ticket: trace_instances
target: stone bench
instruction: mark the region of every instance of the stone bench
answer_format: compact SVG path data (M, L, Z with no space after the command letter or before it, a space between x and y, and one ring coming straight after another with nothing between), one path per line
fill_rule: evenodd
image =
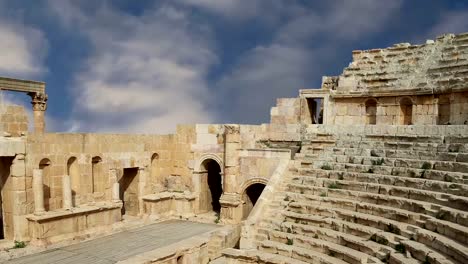
M417 226L405 223L394 218L393 219L386 215L382 216L381 212L369 211L362 211L355 209L359 211L354 211L341 208L337 208L326 204L312 205L309 203L304 203L300 204L295 201L295 204L291 203L288 209L298 213L307 214L311 215L312 214L322 212L330 212L329 214L325 214L326 217L336 217L343 220L380 229L386 232L391 232L406 237L406 239L413 239L432 248L436 247L437 251L446 253L449 256L453 256L459 259L463 257L468 258L468 248L452 239L448 238L443 235L422 228Z
M296 246L305 249L333 256L335 258L341 259L349 263L381 263L381 261L374 257L354 249L337 244L327 241L297 234L288 233L274 230L269 230L269 240L282 244L287 246L288 244Z
M249 264L253 263L266 264L301 264L314 263L314 262L306 262L294 259L290 257L280 256L282 255L268 253L264 251L258 250L241 250L230 248L222 251L223 256L226 258L226 264ZM316 264L320 262L315 262ZM339 264L344 264L343 262Z
M316 169L327 168L327 170L341 171L356 172L387 175L399 176L415 178L420 178L444 181L447 182L466 184L468 183L468 177L467 173L450 171L434 170L430 169L428 170L411 168L405 167L401 167L365 165L348 163L339 163L331 161L326 161L322 162L318 161L319 162L314 163L309 166L300 168L301 169L309 169L311 168Z
M394 250L392 248L382 244L379 244L369 239L370 237L365 238L346 233L341 230L338 231L331 228L316 226L304 225L300 223L286 221L278 225L273 225L270 229L279 229L283 231L285 230L289 233L297 234L316 238L344 246L349 247L353 249L378 258L383 260L388 254Z
M362 197L371 200L376 203L390 203L396 200L407 208L412 211L419 212L424 211L423 213L437 214L440 207L447 207L463 211L468 207L468 197L453 195L439 192L435 192L414 188L405 187L353 181L338 180L323 178L314 178L310 177L302 181L293 181L289 186L295 187L295 190L300 189L304 192L310 187L319 187L327 189L320 189L320 193L329 189L344 198L352 199ZM295 184L300 186L290 185Z
M267 240L260 242L259 250L272 254L276 254L282 256L288 257L296 260L303 261L307 263L328 264L343 264L348 263L337 258L315 251L299 247L292 245L288 245L281 243Z
M304 184L307 184L310 178L317 178L330 179L336 181L341 181L341 180L354 182L369 183L394 186L406 187L452 195L468 197L468 185L459 183L446 182L420 178L415 178L399 176L357 172L339 171L331 171L316 169L308 169L310 170L301 171L292 177L292 182L296 182Z

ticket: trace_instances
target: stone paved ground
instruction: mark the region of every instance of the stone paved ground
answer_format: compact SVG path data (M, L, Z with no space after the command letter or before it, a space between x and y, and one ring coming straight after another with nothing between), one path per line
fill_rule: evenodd
M172 220L146 226L100 238L61 248L55 249L8 261L1 263L16 264L28 264L32 263L39 264L45 263L50 264L54 263L67 264L80 264L85 263L108 264L127 259L136 255L162 247L166 246L179 241L216 229L217 225L177 220Z

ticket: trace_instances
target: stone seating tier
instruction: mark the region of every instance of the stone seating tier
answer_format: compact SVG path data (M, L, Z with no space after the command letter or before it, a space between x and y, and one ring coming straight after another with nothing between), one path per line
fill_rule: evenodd
M267 212L257 227L255 238L258 251L282 255L308 262L321 263L338 263L342 261L349 263L464 263L468 260L468 138L457 136L449 137L429 136L425 137L385 136L340 137L337 141L333 135L323 135L318 140L303 141L301 150L291 162L288 175L283 177L279 190L269 203ZM309 259L290 253L298 250L311 251Z

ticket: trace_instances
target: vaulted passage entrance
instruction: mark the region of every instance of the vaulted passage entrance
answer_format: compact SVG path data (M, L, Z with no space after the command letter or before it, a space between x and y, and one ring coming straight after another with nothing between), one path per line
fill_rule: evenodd
M222 185L221 169L219 164L215 161L211 159L206 159L202 164L204 171L201 176L200 193L200 211L204 212L212 211L220 213L221 207L219 200L223 192Z
M256 203L259 198L265 187L265 185L261 183L256 183L251 185L244 191L243 198L244 203L243 210L243 219L246 219L250 213L250 212Z
M119 195L124 205L121 210L123 216L127 214L133 216L137 216L139 212L138 189L138 168L124 168L122 176L119 181L120 191Z

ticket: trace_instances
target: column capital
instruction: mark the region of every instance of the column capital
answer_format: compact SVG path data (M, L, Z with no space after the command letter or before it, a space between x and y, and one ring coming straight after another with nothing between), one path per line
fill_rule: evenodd
M33 107L33 111L45 111L47 108L47 102L48 98L47 94L43 93L29 93L32 99L31 103Z
M239 134L240 132L240 126L238 125L226 125L224 126L225 130L225 133L228 134Z

